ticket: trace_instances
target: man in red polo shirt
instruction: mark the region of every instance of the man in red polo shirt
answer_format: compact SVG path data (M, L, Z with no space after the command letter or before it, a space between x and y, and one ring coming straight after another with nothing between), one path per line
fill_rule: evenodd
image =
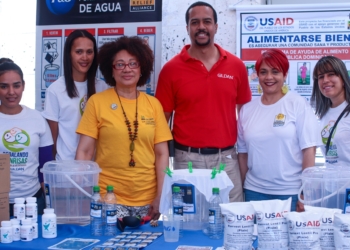
M216 11L210 4L203 2L195 2L186 11L186 16L187 31L191 40L191 44L184 47L181 52L164 65L160 73L156 95L163 106L166 118L169 119L172 112L175 111L173 129L175 148L174 169L180 169L187 168L189 160L193 163L193 168L200 168L211 169L215 167L219 168L220 163L226 164L225 170L234 184L234 188L230 191L230 201L243 201L242 186L235 146L237 135L236 106L239 110L241 105L251 100L251 95L246 68L241 60L214 43L214 37L218 28Z

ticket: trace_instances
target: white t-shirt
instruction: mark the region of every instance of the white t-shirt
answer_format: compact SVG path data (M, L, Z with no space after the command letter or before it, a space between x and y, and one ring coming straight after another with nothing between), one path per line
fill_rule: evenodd
M0 147L0 153L10 154L10 177L11 187L9 197L10 203L14 203L14 198L23 197L31 197L39 190L40 186L38 177L39 157L39 147L45 147L53 144L51 132L47 122L41 115L39 111L33 110L23 105L22 106L23 110L19 114L13 115L7 115L0 112L0 130L1 134Z
M318 125L317 119L311 107L304 98L293 92L289 92L273 105L265 105L261 103L261 98L257 98L243 106L239 114L238 131L238 153L248 153L248 170L243 188L257 192L275 195L280 195L297 194L301 184L300 176L302 169L302 160L303 158L302 149L320 145L321 144L317 130Z
M338 123L332 137L328 153L326 157L326 165L337 166L342 166L346 167L350 166L350 113L347 117L345 113L344 115ZM325 154L325 148L331 130L337 119L341 113L348 104L345 100L342 104L335 108L330 108L321 120L320 125L321 136L323 144L321 148L324 156Z
M74 82L78 93L78 97L70 98L67 93L66 89L64 76L61 76L59 79L52 83L46 91L44 112L43 110L42 114L46 119L58 122L58 136L56 144L56 148L57 152L56 156L56 160L74 160L76 151L79 141L79 135L75 133L75 131L79 123L87 101L87 81L83 82ZM110 87L104 82L104 81L96 79L96 92L100 92Z

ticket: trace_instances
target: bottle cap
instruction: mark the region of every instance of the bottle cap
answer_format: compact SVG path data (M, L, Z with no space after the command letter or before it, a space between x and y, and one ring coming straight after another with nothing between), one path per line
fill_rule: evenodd
M13 226L14 225L19 225L20 221L17 219L10 219L10 220Z
M18 204L23 204L25 200L24 198L16 198L15 197L14 202Z
M179 193L180 191L180 187L176 186L173 186L173 193Z
M220 190L219 188L215 187L212 189L212 193L215 194L219 194Z
M2 221L1 224L2 227L11 227L12 225L11 221Z
M53 214L54 213L54 209L52 208L46 208L45 210L44 208L44 213L47 214Z
M25 219L21 220L22 225L31 225L32 223L32 219Z
M94 186L93 188L93 192L100 192L100 187L98 186Z
M36 197L27 197L26 200L27 203L36 203L37 199Z
M113 189L114 189L112 185L107 185L107 191L113 191Z

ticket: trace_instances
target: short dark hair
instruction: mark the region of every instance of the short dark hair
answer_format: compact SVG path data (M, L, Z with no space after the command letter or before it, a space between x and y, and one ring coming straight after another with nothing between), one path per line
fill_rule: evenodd
M185 15L186 25L188 25L189 21L189 13L190 9L191 9L198 6L205 6L211 8L213 12L214 22L216 25L217 21L217 15L216 10L212 7L213 6L205 2L199 1L198 1L194 3L189 6L187 10Z
M24 82L23 73L23 72L20 67L16 64L12 62L4 62L0 64L0 76L9 71L15 71L21 78L22 82Z
M9 58L2 57L1 59L0 57L0 64L5 62L9 62L14 63L14 61Z
M101 46L99 50L98 59L100 70L104 77L106 83L111 86L116 86L116 82L113 76L113 62L115 57L118 52L125 50L130 54L136 57L140 65L141 76L136 86L141 86L145 85L151 74L153 70L153 66L154 58L153 53L149 46L145 44L141 38L137 36L132 36L130 37L126 36L122 36L116 40L111 42L106 43Z
M331 56L325 56L320 59L316 64L313 71L313 79L314 83L311 98L311 104L315 109L315 113L321 118L324 116L332 105L331 100L323 95L320 90L318 83L318 74L324 74L330 72L334 72L336 76L338 76L342 81L344 85L345 99L350 104L350 81L347 69L343 61L337 57ZM345 114L348 115L349 111Z
M96 41L93 35L85 30L74 30L67 38L65 43L64 50L63 62L64 66L64 74L65 82L67 93L70 98L77 97L78 95L76 87L74 83L72 65L71 55L71 51L74 41L78 38L84 37L90 39L93 43L94 54L94 58L90 67L87 73L87 94L88 98L96 92L95 85L95 79L98 66L97 59L97 52L98 54L97 48Z

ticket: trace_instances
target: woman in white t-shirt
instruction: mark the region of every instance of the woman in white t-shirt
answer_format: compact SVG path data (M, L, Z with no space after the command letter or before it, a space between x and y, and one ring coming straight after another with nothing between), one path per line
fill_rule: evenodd
M64 68L64 75L50 85L46 92L45 107L42 114L47 120L51 129L52 135L54 142L54 155L57 160L74 160L76 150L79 140L79 136L75 132L85 108L86 101L95 93L102 91L108 88L104 81L98 80L95 78L98 65L97 60L97 49L95 37L86 30L75 30L67 37L64 48L63 62Z
M326 165L337 166L342 166L346 167L350 166L350 118L349 113L350 109L349 105L350 101L350 82L347 68L346 67L342 60L333 56L327 56L321 58L314 67L313 76L314 82L311 100L312 103L315 107L316 113L320 118L320 128L319 130L323 145L321 148L326 159ZM344 109L346 110L343 116L339 121L331 137L330 146L326 155L326 145L331 131L337 119Z
M315 149L319 144L317 130L317 120L311 107L304 97L292 92L288 92L288 85L284 84L286 80L289 67L288 59L282 51L277 49L269 49L260 56L255 65L263 95L242 106L240 112L238 126L238 157L241 173L242 183L244 183L245 201L258 200L278 199L285 200L292 196L292 210L303 210L302 204L298 202L297 194L301 185L300 175L303 169L314 166L315 160Z
M20 105L21 98L24 90L25 84L23 77L23 73L20 67L14 63L10 62L0 63L0 131L1 135L0 144L0 154L10 154L10 191L9 195L10 209L10 215L13 216L13 206L15 198L37 197L38 213L42 214L45 207L45 196L43 190L43 177L39 170L46 162L53 159L51 154L53 142L49 126L46 121L41 115L39 111L33 110L23 105Z

